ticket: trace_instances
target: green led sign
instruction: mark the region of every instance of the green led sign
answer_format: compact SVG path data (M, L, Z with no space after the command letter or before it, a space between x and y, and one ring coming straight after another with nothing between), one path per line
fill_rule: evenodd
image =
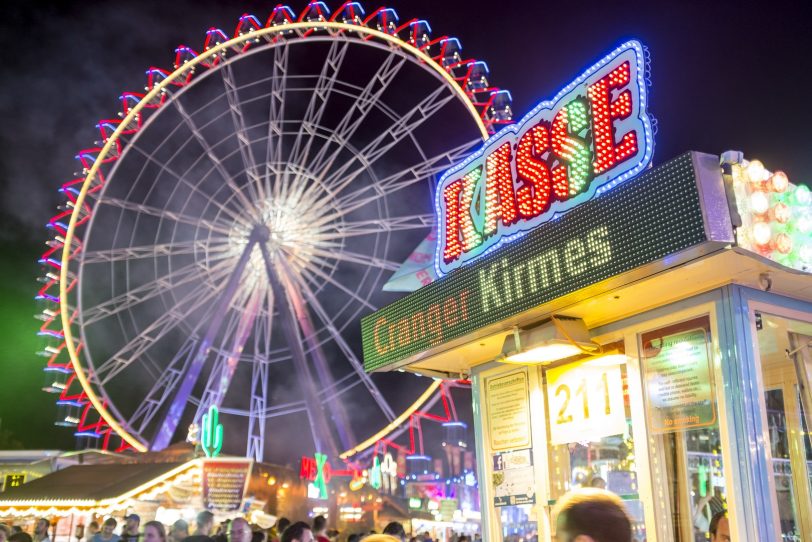
M631 179L528 233L525 237L422 288L362 319L364 363L366 371L374 371L537 306L708 240L705 230L692 155L688 153Z
M213 458L219 456L223 443L223 426L219 422L219 413L217 407L213 405L209 407L208 412L203 414L202 419L201 439L200 440L201 447L206 457Z

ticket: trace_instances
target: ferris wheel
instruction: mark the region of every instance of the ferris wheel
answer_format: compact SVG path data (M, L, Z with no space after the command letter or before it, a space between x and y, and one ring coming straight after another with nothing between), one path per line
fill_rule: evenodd
M54 235L43 258L44 284L37 296L43 303L41 334L49 341L42 353L48 357L46 390L57 393L61 424L111 447L159 450L184 437L187 427L212 405L233 422L248 457L264 459L267 427L277 418L295 416L310 428L301 430L315 450L336 456L360 442L357 419L376 415L390 425L398 416L360 361L358 319L387 301L381 286L432 228L431 196L436 175L459 161L511 116L509 92L491 86L486 63L462 57L460 41L448 36L434 37L426 20L399 21L394 9L380 8L367 15L357 2L346 2L332 14L323 2L312 2L298 15L287 6L276 6L264 25L255 15L242 15L233 35L211 28L200 52L183 45L176 48L174 70L148 69L145 92L122 94L120 118L100 121L98 146L79 152L82 176L61 185L67 203L48 224Z

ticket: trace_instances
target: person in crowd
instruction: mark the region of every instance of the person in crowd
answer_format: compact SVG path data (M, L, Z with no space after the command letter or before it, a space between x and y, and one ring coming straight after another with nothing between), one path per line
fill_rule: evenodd
M121 542L137 542L140 537L139 529L140 527L140 516L134 513L131 513L125 517L125 524L120 535L121 539Z
M10 537L12 533L11 528L5 524L4 523L0 523L0 542L7 542L7 541Z
M712 542L730 542L732 539L730 533L729 521L726 510L715 513L710 522L709 532L710 540Z
M607 485L605 480L601 477L596 475L591 478L590 483L590 487L605 490Z
M94 520L90 522L87 526L85 533L85 537L88 541L92 539L99 531L100 527L98 522Z
M144 531L144 542L167 542L167 538L165 528L163 524L157 521L150 521L145 524Z
M33 542L31 535L30 534L20 531L18 532L13 532L9 538L9 542Z
M243 518L236 518L231 522L230 529L230 542L251 542L253 534L249 523Z
M398 539L402 542L405 542L406 538L406 534L405 530L403 526L400 522L392 521L386 525L383 531L383 534L391 535Z
M50 521L45 518L39 518L36 522L34 529L34 533L33 538L34 542L50 542L49 535Z
M461 534L459 537L457 542L471 542L471 540L469 536L464 534Z
M360 540L360 535L356 533L353 533L349 535L347 539L347 542L359 542Z
M228 542L228 539L231 527L231 519L227 519L220 523L216 531L216 534L213 535L212 538L214 542Z
M196 518L196 530L195 534L187 537L182 542L214 542L211 536L214 526L214 516L212 512L204 510L199 513Z
M285 530L291 523L289 519L285 517L280 517L277 521L273 528L271 530L271 542L280 542L281 537Z
M12 525L11 528L12 535L14 534L23 532L22 527L18 525Z
M314 542L314 538L309 524L300 521L292 524L287 527L282 534L281 538L281 542Z
M179 519L174 522L170 529L169 536L170 542L180 542L189 536L188 528L188 524L184 519Z
M113 533L117 525L117 521L112 518L107 518L102 525L101 531L97 532L88 542L120 542L120 537Z
M556 519L556 537L559 542L632 542L631 522L621 499L616 495L608 491L595 488L579 488L568 493L558 500L554 512Z
M326 518L322 515L318 515L313 519L312 530L316 542L330 542L326 535L327 523Z

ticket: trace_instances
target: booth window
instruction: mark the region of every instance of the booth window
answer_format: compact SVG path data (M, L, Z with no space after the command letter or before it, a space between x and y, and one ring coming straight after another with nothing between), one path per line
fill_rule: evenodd
M726 509L727 484L724 477L714 381L713 377L710 320L706 315L638 335L646 411L655 512L658 519L658 540L697 542L709 539L708 529L713 515Z
M625 501L634 523L635 541L645 540L643 505L638 493L638 474L635 462L631 411L628 390L627 365L622 342L604 346L601 355L542 368L548 410L547 423L549 450L550 507L567 491L580 487L597 487L616 493Z
M764 413L769 440L769 458L772 464L775 516L783 540L812 542L812 497L812 446L809 433L810 391L809 382L812 375L812 357L809 346L812 339L812 323L801 322L766 314L758 314L755 320L764 389Z

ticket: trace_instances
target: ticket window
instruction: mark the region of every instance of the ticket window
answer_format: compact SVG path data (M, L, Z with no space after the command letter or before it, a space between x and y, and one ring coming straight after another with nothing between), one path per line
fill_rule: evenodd
M630 378L622 342L604 346L601 355L576 361L551 365L541 369L547 409L547 425L549 498L546 509L549 515L558 498L570 490L582 487L595 487L614 492L624 500L633 522L634 541L646 540L644 506L639 491L633 416L642 416L640 409L633 409L629 391L631 385L639 393L639 381ZM554 530L554 518L550 517L550 522Z
M812 542L812 444L810 440L810 377L812 373L812 352L809 345L812 340L812 324L766 314L756 313L756 329L763 382L763 397L762 414L765 420L769 441L768 458L772 466L773 503L775 522L782 540Z
M710 523L714 515L727 509L727 485L724 474L716 388L714 384L713 355L710 318L703 316L640 333L637 337L641 375L645 391L646 421L654 513L656 520L657 540L671 542L697 542L708 540Z

